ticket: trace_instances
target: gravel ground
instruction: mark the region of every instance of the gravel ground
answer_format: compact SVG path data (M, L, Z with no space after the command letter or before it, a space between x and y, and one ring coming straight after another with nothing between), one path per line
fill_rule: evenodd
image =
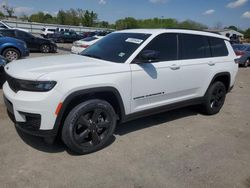
M73 187L107 187L150 188L154 187L181 188L250 188L250 118L249 114L250 100L250 68L239 70L235 87L227 97L225 105L221 112L214 116L205 116L198 113L192 108L186 108L140 119L118 126L112 144L98 152L83 156L74 155L60 142L50 145L45 144L42 139L30 136L17 131L7 116L2 98L2 90L0 90L0 181L1 187ZM40 54L31 54L32 58ZM66 53L60 50L58 54Z

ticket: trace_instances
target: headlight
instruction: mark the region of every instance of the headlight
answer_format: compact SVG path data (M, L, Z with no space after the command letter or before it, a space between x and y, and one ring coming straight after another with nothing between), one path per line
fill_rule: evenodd
M40 92L45 92L49 91L55 87L56 83L55 81L30 81L18 80L17 82L19 86L19 90L29 91Z

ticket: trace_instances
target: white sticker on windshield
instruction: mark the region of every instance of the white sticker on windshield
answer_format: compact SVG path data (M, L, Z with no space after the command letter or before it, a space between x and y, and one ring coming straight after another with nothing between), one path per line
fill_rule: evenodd
M126 42L134 43L136 44L140 44L144 41L143 40L134 38L129 38L125 40L127 41Z
M119 55L117 56L122 57L126 54L122 52L120 53L119 54Z

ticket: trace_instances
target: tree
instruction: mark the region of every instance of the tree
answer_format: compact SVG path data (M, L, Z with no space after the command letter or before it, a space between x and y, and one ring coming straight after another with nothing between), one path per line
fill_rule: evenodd
M3 12L0 11L0 18L4 17L5 16Z
M7 4L3 4L5 5L2 5L2 8L5 10L9 17L12 17L14 14L14 8L7 5Z
M60 10L57 15L57 20L58 24L60 24L64 25L66 22L66 13L62 10Z
M238 28L237 27L232 25L232 26L227 27L226 29L230 29L233 30L238 31Z
M93 27L96 22L98 17L97 14L92 11L90 12L87 10L86 10L83 17L82 17L81 21L83 26L89 27Z
M127 18L116 21L116 29L120 30L121 29L129 29L136 28L138 27L138 23L136 19L131 17L127 17Z
M249 28L245 31L244 36L245 38L250 39L250 28Z

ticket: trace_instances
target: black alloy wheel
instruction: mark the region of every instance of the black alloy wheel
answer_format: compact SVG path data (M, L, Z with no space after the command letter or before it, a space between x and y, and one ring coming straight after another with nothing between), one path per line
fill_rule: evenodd
M226 96L226 88L224 84L221 82L220 81L213 83L208 89L208 90L205 96L205 101L203 104L203 112L208 115L212 115L218 113L221 109L224 104L224 103Z
M62 138L65 144L73 151L80 154L85 154L93 152L105 147L105 146L111 138L115 129L116 123L116 115L114 110L112 106L107 102L102 100L94 99L95 100L90 100L82 103L77 106L70 112L65 121L62 132Z
M41 44L40 51L43 53L49 53L50 52L50 48L49 45L45 44L43 44L42 46Z

